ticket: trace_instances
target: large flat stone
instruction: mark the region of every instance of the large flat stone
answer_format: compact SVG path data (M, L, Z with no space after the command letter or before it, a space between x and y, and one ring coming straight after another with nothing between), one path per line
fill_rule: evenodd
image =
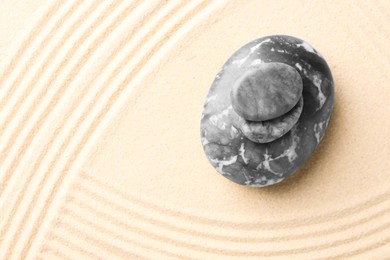
M334 98L334 86L331 72L324 58L308 43L294 37L277 35L264 37L253 41L240 48L230 57L216 76L205 101L201 124L201 140L207 158L217 171L225 177L239 184L260 187L275 184L290 176L309 159L323 138L327 128L333 110ZM300 118L293 128L289 132L278 139L269 143L255 143L244 136L240 129L239 117L231 106L230 93L233 86L239 77L260 63L281 62L296 68L302 78L304 105Z

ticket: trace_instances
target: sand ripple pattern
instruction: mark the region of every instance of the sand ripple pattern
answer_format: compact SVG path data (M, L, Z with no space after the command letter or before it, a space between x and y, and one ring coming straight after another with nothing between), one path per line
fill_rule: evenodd
M224 258L282 258L293 256L301 259L354 257L390 245L390 193L385 193L340 211L304 219L293 219L278 223L256 222L236 222L197 215L182 211L159 206L127 191L121 191L90 173L79 171L94 143L137 84L146 76L164 55L203 19L223 8L226 2L209 0L189 1L117 0L107 1L57 0L44 10L32 27L30 32L0 75L0 222L0 259L28 259L38 257L45 259L83 259L186 258L211 259L217 256ZM389 21L389 17L373 15L379 12L362 8L352 9L363 17L368 11L373 20ZM384 67L389 67L390 56L380 61ZM378 32L390 37L386 28L375 28ZM369 26L362 19L359 23L362 27ZM379 47L386 48L385 43L378 42ZM87 77L91 71L98 77Z

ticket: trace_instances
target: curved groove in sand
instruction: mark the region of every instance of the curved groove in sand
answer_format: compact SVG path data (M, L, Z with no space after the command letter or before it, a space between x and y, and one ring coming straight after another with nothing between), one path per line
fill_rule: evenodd
M107 9L98 17L103 19L97 19L95 22L96 25L99 25L104 20L103 18L107 17L111 12L115 10L115 8L107 8ZM86 19L85 15L80 17L79 17L76 23L74 23L72 27L68 30L66 35L72 35L73 31L79 26L82 21ZM83 38L87 38L92 31L88 29L83 35L76 43L72 49L70 49L74 51L69 51L74 53L77 49L78 44ZM87 15L91 14L93 10L97 7L96 4L92 8L88 9L84 14ZM11 219L12 221L13 214L7 214L8 218L8 225L10 222ZM13 239L13 243L9 248L10 250L14 244L17 240L18 239ZM3 229L2 229L0 234L4 234L7 230ZM18 198L22 198L21 194L23 193L23 189L19 194ZM7 172L12 173L12 177L16 176L15 175L12 170ZM30 133L30 137L34 137L35 133ZM24 145L24 146L20 147L25 150L28 147ZM14 159L15 164L16 163L21 161ZM13 208L13 212L15 212L17 208ZM118 5L121 2L117 2ZM136 4L138 3L134 3L134 7ZM112 7L115 7L115 5L112 5ZM36 131L37 129L38 128L33 129ZM23 224L25 222L22 222L22 226ZM46 85L49 86L50 84ZM14 224L15 226L15 223L11 223ZM56 45L59 46L61 45Z
M108 229L105 228L100 225L96 225L96 223L92 222L88 219L78 214L71 210L63 209L63 213L70 217L73 221L76 221L79 227L85 226L93 228L101 234L108 240L114 239L113 240L117 239L122 241L127 244L128 244L127 248L135 245L143 249L150 250L172 257L173 256L179 257L180 255L163 249L145 245L144 243L140 243L135 239L130 238L125 235L113 233ZM65 224L67 228L70 227L73 233L77 236L81 234L88 234L88 232L83 232L81 227L80 229L75 228L75 225L68 222L62 221L57 224L56 227ZM110 250L111 254L116 254L119 252L115 250ZM122 227L121 222L113 222L117 224ZM102 244L106 244L108 243L101 240ZM126 253L130 253L131 251L126 250ZM105 248L109 248L107 245Z
M127 255L125 256L129 256L133 255L133 252L128 248L116 246L111 244L106 241L99 240L87 233L83 233L79 231L79 229L74 227L73 225L66 222L59 222L56 227L65 229L66 232L72 236L73 234L74 238L76 238L81 234L82 234L90 246L95 247L96 252L97 251L101 251L110 253L113 256L118 256L116 257ZM145 249L149 249L149 247L144 245L143 245ZM132 243L136 244L137 242L136 241L132 241Z
M17 137L24 130L30 130L30 137L31 135L31 130L36 132L38 124L34 124L28 129L27 121L32 119L37 109L42 102L34 101L28 109L25 109L25 113L19 121L14 131L9 130L8 132L12 132L11 136L2 136L3 132L0 130L0 137L8 138L7 139L0 155L0 161L5 172L5 174L2 179L3 184L0 188L0 196L4 197L3 193L6 188L10 188L9 183L12 183L12 178L16 178L18 176L16 173L15 168L20 160L18 160L18 156L22 156L30 143L27 142L28 138ZM27 89L21 93L15 107L14 108L7 118L11 118L21 106L21 102L28 100L33 101L31 93L34 86L39 80L43 73L45 68L49 66L50 62L59 50L59 48L63 46L60 41L52 50L46 59L42 69L38 70L30 84L28 84ZM85 11L67 31L68 39L85 19L95 10L98 5L94 4L94 8L85 10ZM56 73L53 73L51 77L51 84L46 84L45 89L41 90L37 97L44 96L45 92L52 86ZM35 99L41 101L38 97ZM19 75L19 77L23 77L23 75ZM8 130L5 126L4 130ZM14 117L16 120L17 116Z
M238 222L230 220L211 218L204 216L192 214L186 211L169 208L166 207L162 208L155 204L148 201L145 201L135 195L128 192L120 191L116 188L95 178L91 174L85 173L79 175L83 178L93 182L102 187L108 190L113 194L124 199L132 198L134 202L145 207L158 211L171 216L176 216L178 213L185 218L194 221L210 225L216 225L220 224L228 226L234 226L235 228L239 228L243 230L250 230L255 226L267 230L284 229L292 226L296 227L300 227L326 223L329 219L334 220L340 218L345 218L353 214L366 210L379 204L387 202L390 198L390 192L381 194L356 205L325 214L312 216L307 218L299 218L280 221L264 221Z
M46 151L39 155L35 162L31 172L28 176L27 180L23 182L26 184L23 186L22 190L25 190L33 175L41 165L43 160L48 152L53 143L63 129L58 127L50 138L43 150ZM85 103L83 99L90 90L87 86L94 84L97 78L93 78L86 86L82 88L81 92L75 100L78 101L73 104L71 108L64 117L64 125L68 125L69 120L74 113L80 106L81 103ZM138 27L142 27L150 16L145 15L141 21L137 25L135 29L130 32L126 38L126 41L122 41L114 50L109 58L105 62L103 66L100 70L102 71L109 63L113 58L118 51L126 44L133 34L137 32ZM79 73L80 72L79 68L82 67L84 63L79 62L67 78L66 82L70 84ZM98 39L93 46L97 46L104 37L111 29L117 25L116 23L112 23L104 32ZM90 48L88 52L87 51L81 60L82 62L91 56L93 49ZM78 127L86 113L83 113L79 118L77 122L75 127ZM126 8L120 17L123 17L128 14L128 13L131 8ZM161 1L160 5L156 6L150 14L151 15L161 7ZM99 98L103 92L101 91L96 94L95 98ZM173 9L171 13L167 14L169 15L176 11L177 7L182 7L179 5ZM148 35L150 35L155 31L151 31ZM141 38L146 41L147 37ZM15 204L19 204L20 200L18 198L18 202ZM115 21L120 22L119 18ZM71 133L75 132L74 128ZM67 136L66 140L70 140ZM59 98L58 94L56 98ZM62 145L61 148L65 148ZM64 149L60 149L61 152ZM14 192L14 189L11 190ZM92 103L93 101L89 102Z
M16 103L17 104L11 111L5 122L5 127L0 128L0 136L3 136L6 126L10 127L10 120L18 120L19 124L13 129L10 137L6 136L7 141L0 154L0 163L4 167L7 174L4 181L9 182L11 177L15 177L15 175L10 176L10 173L13 173L18 165L22 160L19 158L24 155L26 148L29 147L39 128L35 126L41 126L46 116L50 113L57 102L66 89L66 80L61 86L56 96L48 97L48 93L53 90L53 86L56 86L55 82L60 73L72 59L73 56L79 48L80 45L86 41L94 31L85 28L83 35L75 41L72 48L66 51L65 60L64 58L51 75L48 81L39 88L36 86L57 55L69 40L74 33L86 23L87 19L93 15L98 9L100 1L96 1L83 12L66 32L63 36L64 40L60 40L46 57L42 66L29 65L33 67L39 67L37 72L29 83L28 88L19 98ZM98 28L99 26L115 8L120 2L117 0L111 7L104 10L92 26ZM17 116L17 112L21 109L21 104L24 104L25 109L25 114ZM33 120L36 114L39 114L39 118L28 128L28 122ZM40 111L44 108L45 100L50 100L43 113ZM28 133L26 138L20 136L23 130ZM26 98L32 102L29 107L23 103L27 103ZM3 163L6 157L10 163ZM33 92L34 87L40 89ZM11 149L15 152L12 159L12 153ZM3 190L0 190L1 197ZM30 93L36 93L35 96ZM24 75L20 75L22 78Z
M160 46L169 42L170 36L176 33L184 23L190 23L191 18L207 8L209 2L205 1L196 8L192 9L189 15L170 30L170 34L149 49L147 54L138 62L138 66L126 78L110 96L108 87L117 78L121 70L142 47L134 48L118 65L96 94L96 99L89 102L84 110L77 110L97 78L92 79L80 93L76 101L64 117L65 122L76 116L76 122L63 129L57 128L44 145L27 178L23 180L17 170L24 165L20 157L24 156L40 131L39 127L48 123L51 113L59 102L67 87L80 73L82 68L89 60L93 60L94 55L105 37L110 37L110 29L105 30L97 40L92 43L80 62L72 69L50 103L45 107L40 104L38 97L23 116L13 117L21 108L29 94L27 90L16 100L15 105L7 116L4 124L0 126L0 136L7 140L5 147L0 155L0 162L8 162L5 173L0 176L0 198L15 196L14 201L0 230L0 237L12 236L13 232L4 228L12 225L15 230L15 236L6 252L6 258L13 256L13 252L23 233L28 232L27 242L20 253L22 258L25 258L62 184L90 138L120 95L128 86L134 76L138 74L152 56L158 53ZM338 211L316 216L271 222L238 222L213 218L173 209L163 208L150 202L116 189L83 172L82 179L96 183L108 192L134 203L163 214L177 217L178 213L182 214L183 218L211 226L217 224L226 226L233 225L238 232L246 232L254 227L265 230L280 229L301 226L309 227L335 221L365 211L390 200L390 192L369 198L363 202ZM390 211L386 208L353 222L325 230L273 237L244 237L239 235L231 237L199 231L195 229L180 227L123 207L114 201L104 197L83 186L78 186L77 190L95 196L99 203L119 209L140 221L148 221L159 226L179 232L185 235L195 235L209 239L224 240L240 243L257 243L268 242L274 239L285 241L338 233L387 215ZM196 250L214 254L233 256L282 256L326 249L358 240L359 236L333 240L323 244L276 251L248 251L209 247L177 240L155 233L151 230L144 230L120 221L112 215L100 211L79 200L79 204L107 222L113 222L130 231L140 233L157 240L180 246L187 250ZM59 0L50 7L46 17L42 18L32 30L2 74L1 79L7 79L15 70L30 44L38 35L48 18L53 20L61 5ZM88 232L78 231L72 223L62 222L57 225L75 236L82 235L111 254L116 256L131 255L132 251L122 247L113 246L106 242L90 236ZM46 53L37 48L10 86L0 93L5 93L5 101L0 103L0 111L6 106L20 83L26 80L25 74L39 56ZM48 166L41 179L37 181L36 195L27 209L19 214L21 204L25 198L24 191L30 188L31 183L43 165ZM65 209L66 217L91 229L95 227L108 238L114 234L112 230L104 228L71 210ZM149 41L159 27L155 27L145 37L132 39L131 35L120 42L101 68L101 72L114 60L117 53L130 41ZM85 119L90 113L104 98L108 99L96 117L91 118L91 123L79 142L74 141ZM81 2L73 2L68 12L58 19L50 34L38 45L43 47L51 42L51 34L55 34L56 30L64 24ZM62 43L59 43L47 57L42 70L37 72L27 88L33 89L43 77L44 69L50 66L55 54L61 50ZM45 96L56 80L57 75L64 71L69 61L63 60L37 96ZM370 244L364 248L337 255L337 257L350 257L383 246L390 241L384 238L379 242ZM29 129L27 138L20 137L25 129L24 122L30 119L40 106L45 109L40 115L33 128ZM181 257L184 255L160 248L138 243L139 247L169 256ZM92 32L86 31L83 35L67 53L66 57L72 57L83 43L91 36ZM360 236L369 237L390 228L390 223L383 221L379 227L362 232ZM52 176L64 152L69 150L73 151L66 164L56 175ZM94 12L92 7L65 33L70 37L85 20L85 16ZM154 16L161 6L158 6L143 17L137 29L148 22L148 18ZM95 29L103 24L105 19L114 11L108 8L103 16L95 21ZM50 195L44 199L38 187L50 186ZM388 52L383 60L376 59L383 64L382 71L385 75L385 65L390 65ZM137 243L118 233L119 239L128 244ZM171 16L185 5L183 2L167 14ZM120 17L109 28L114 29L126 18ZM15 131L7 130L14 120L18 124ZM60 243L70 243L60 236L53 236ZM73 250L83 252L76 244L68 246ZM26 230L26 223L33 223L31 231ZM14 194L14 182L18 187L18 193ZM370 49L375 57L381 56L374 50ZM12 132L9 138L3 134ZM359 15L363 17L362 10L358 10ZM164 17L163 21L167 22L170 18ZM359 25L366 27L361 20ZM52 159L48 154L55 154ZM94 8L99 7L95 1ZM355 40L358 35L352 35Z
M225 248L226 242L232 242L232 240L226 236L222 238L224 246L224 248L217 248L186 242L186 238L182 234L187 235L189 238L197 234L192 231L184 230L173 226L172 224L164 223L159 223L159 219L148 219L148 217L137 212L124 208L109 200L89 190L81 183L78 184L85 187L76 187L75 191L78 195L70 195L71 202L80 208L86 209L86 212L93 212L96 223L90 223L91 228L99 225L103 225L104 222L108 223L112 223L121 230L127 230L131 232L144 235L153 239L166 242L172 245L179 245L184 248L191 249L197 249L198 251L221 255L236 256L243 256L248 254L251 256L287 256L293 254L300 254L338 247L362 239L361 237L367 238L390 228L390 223L384 223L370 230L364 230L355 235L340 239L336 237L332 240L327 240L327 242L309 246L275 251L264 251L234 250ZM248 244L249 243L278 243L281 237L268 237L270 238L247 240L242 238L235 242ZM134 223L125 221L125 219L131 219L147 223L153 223L153 226L147 229L145 226L141 229ZM111 208L111 211L103 212L87 203L92 200L102 204L106 208ZM160 236L156 231L155 226L160 225L166 229L182 233L180 237L175 239L172 238L172 233L167 230L160 230ZM77 209L71 208L66 211L66 216L70 215L74 216ZM208 239L211 233L209 228L209 234L201 234L200 239ZM311 239L315 236L318 240L320 237L309 234L305 234L305 238ZM124 212L126 216L118 217L119 212ZM119 232L112 229L111 232L116 233L115 236L119 236ZM280 248L285 248L289 244L281 244ZM107 231L104 235L109 235ZM281 242L286 242L283 238ZM187 225L191 225L190 221ZM390 212L387 208L387 213ZM234 247L239 249L239 246Z
M216 233L212 233L214 225L210 225L206 223L205 232L190 227L195 222L190 218L187 223L183 223L180 227L173 217L171 221L165 221L153 216L161 216L165 214L165 210L153 207L151 208L149 204L145 204L134 196L127 194L125 198L129 205L137 204L146 209L152 209L151 213L142 213L142 209L137 208L133 210L125 207L109 197L116 197L114 196L104 196L94 191L85 184L92 182L90 177L83 182L79 182L72 188L80 195L86 196L110 208L115 209L119 212L125 212L138 219L152 223L157 226L171 229L174 231L193 236L229 241L240 243L268 242L277 241L287 241L291 240L316 237L336 233L350 229L358 225L364 224L380 217L385 216L390 213L389 208L385 208L358 219L357 221L349 221L340 225L322 230L312 230L296 233L290 231L290 235L284 236L273 235L265 237L261 236L255 236L245 232L250 230L237 228L235 224L230 225L224 224L225 225L229 235L224 235ZM279 230L276 223L267 227L267 223L263 223L259 225L253 225L251 229L256 228L256 230ZM97 186L102 190L106 190L105 194L110 194L111 192L104 184L92 181L93 185ZM175 217L183 215L175 213ZM372 204L372 207L377 206ZM172 223L176 223L174 226Z
M45 25L49 25L53 17L56 17L57 12L60 10L60 4L61 0L56 1L51 3L53 4L47 8L48 10L41 17L35 26L31 30L25 40L23 40L16 52L12 57L12 58L2 72L0 78L0 82L5 82L18 65L21 63L20 61L27 50L31 47L31 43L37 38L37 36ZM3 105L2 103L9 99L10 91L7 91L5 95L7 98L0 98L1 102L0 103L1 108ZM6 91L3 86L1 93ZM59 17L56 24L62 19Z
M31 172L28 177L22 190L25 190L28 185L41 164L43 159L46 159L45 153L49 151L49 147L44 149L45 152L40 154L40 157L36 161L33 167ZM76 99L80 102L74 104L72 108L65 118L68 119L75 110L80 103L82 103L83 99ZM47 181L50 175L50 170L46 172L38 187L42 187ZM145 23L153 12L158 10L161 4L157 5L149 15L144 16L143 22L138 25L142 28L142 23ZM47 145L47 146L51 146L61 129L57 129L54 134L51 138ZM37 200L38 196L35 196L30 205L28 211L30 213ZM14 206L13 211L12 209L9 219L10 222L12 220L12 216L14 215L17 208L18 207ZM58 155L57 158L61 156L61 152L64 148L64 144L59 151L54 154ZM82 92L82 97L89 90L88 87L85 87ZM22 193L20 193L17 203L15 205L19 205L22 198ZM121 17L127 16L131 8L128 8L125 13ZM122 42L118 47L122 47L127 42ZM84 116L80 116L79 124ZM132 31L129 35L130 36L134 35ZM70 133L74 134L76 131L71 131ZM69 140L69 138L65 138L64 140ZM110 26L108 30L111 30L111 26ZM69 142L64 142L65 145ZM107 62L104 64L108 64L108 60ZM65 120L65 124L66 122L68 120ZM116 53L115 51L112 53ZM136 28L139 26L137 25ZM23 218L26 219L27 217ZM36 192L39 193L39 191ZM86 84L89 85L91 84Z
M373 200L379 204L380 203L387 202L388 198L387 194L383 194L378 196L373 199L371 198L369 203L365 202L360 204L355 207L351 207L346 210L342 210L343 214L333 213L331 214L334 216L346 217L349 214L353 214L359 212L357 211L362 211L368 208L364 207L364 205L375 206L373 205L369 205ZM330 246L335 246L339 244L344 241L345 242L352 242L359 238L357 237L353 237L353 238L342 240L333 241L330 243L323 245L314 248L318 249L318 248L322 249L326 248ZM363 233L367 236L369 236L375 234L384 229L388 229L389 225L388 223L384 223L378 228L373 229ZM281 252L268 252L268 254L265 252L261 252L259 255L263 256L268 255L270 256L275 255L280 255ZM299 251L293 250L288 251L287 250L288 254L293 254L302 252L306 252L305 250L297 249ZM310 224L315 224L309 220ZM302 222L303 226L304 225L308 224ZM320 223L325 223L326 221L321 222L320 220ZM381 211L384 212L388 212L385 210ZM383 243L381 243L380 246L383 246ZM375 217L379 215L380 214L376 214ZM362 250L358 250L358 251L363 252ZM358 206L359 210L356 210ZM375 247L371 246L369 247L373 248ZM333 221L334 219L329 220ZM312 250L314 247L311 247ZM215 220L218 221L220 220Z
M38 28L42 30L39 34L46 36L39 43L35 48L32 44L34 41L30 39L30 49L34 49L30 57L24 57L24 63L19 64L21 67L18 71L17 65L13 66L13 71L9 72L10 73L16 71L16 76L8 85L7 82L4 83L5 87L9 87L6 92L5 97L1 99L0 106L0 112L11 102L13 96L20 92L27 92L30 90L21 88L24 86L28 87L28 84L21 84L23 80L25 80L27 72L33 68L34 70L34 63L36 64L38 58L44 51L54 36L57 31L62 28L62 26L66 25L65 21L69 20L76 10L78 10L81 6L82 1L78 1L80 2L75 2L67 8L61 8L66 10L64 14L60 16L51 28L49 32L45 33L41 27ZM17 102L16 100L13 105L16 106L20 104L20 99L24 97L22 95ZM28 56L28 49L22 49L21 52L23 53L27 52ZM9 115L4 122L7 122L10 120ZM0 133L4 132L4 126L2 126ZM39 39L39 37L35 36L35 40ZM13 112L18 108L13 108Z
M377 241L372 242L374 243L369 243L368 245L355 250L348 251L344 253L332 255L326 259L332 258L335 259L344 259L347 257L352 257L357 256L360 254L366 253L382 247L387 246L390 244L390 237L388 237Z
M95 40L93 45L89 49L83 56L85 59L81 59L81 61L73 68L65 81L67 83L72 80L72 76L77 75L80 71L81 67L85 64L85 60L86 60L96 51L96 46L100 45L102 40L105 38L105 34L110 30L116 25L115 21L119 21L122 19L118 19L113 21L115 22L110 24L113 26L108 26L104 32L100 34L100 36ZM27 186L31 181L37 169L33 167L33 169L26 179L26 180L20 182L24 183L23 187L17 197L18 199L14 205L20 204L22 197L23 191L27 189ZM128 15L129 10L133 9L134 5L131 5L124 9L124 14ZM24 154L28 146L24 145L22 151L19 151L19 156ZM14 207L9 215L7 214L11 220L15 212L16 208ZM47 108L46 111L52 111L55 104L51 103L51 107ZM15 196L15 189L10 187L7 188L12 191L12 195ZM61 90L60 92L54 100L58 100L60 98ZM33 137L37 134L34 132L29 136ZM63 84L61 89L64 89L66 86L66 84ZM103 14L107 17L108 13L107 12ZM102 19L97 19L101 22L105 20ZM35 166L40 166L36 161ZM19 160L14 160L15 164ZM76 50L75 46L72 50ZM41 153L42 156L46 153ZM112 8L111 11L115 11ZM123 16L119 17L123 19ZM76 47L79 44L75 44ZM82 34L84 36L87 34ZM48 149L45 148L44 151ZM9 171L12 172L14 171Z
M43 252L51 254L53 254L58 257L66 259L74 259L74 255L73 257L69 255L68 256L69 252L76 252L79 254L84 255L84 257L88 257L92 259L98 259L99 255L92 251L82 247L76 243L72 240L68 240L64 238L59 234L59 235L52 233L50 235L50 243L47 245L45 245L45 250L41 252ZM65 250L64 248L60 246L64 244L66 244ZM58 243L58 245L50 246L54 243Z
M19 73L9 89L0 103L0 112L11 98L11 96L17 91L12 87L18 85L18 78L22 79L21 75L25 74L28 68L32 66L31 63L36 60L40 53L43 49L42 47L48 44L49 41L54 34L55 30L62 27L64 24L64 20L68 19L79 6L82 1L74 3L67 11L64 15L60 16L56 21L48 36L47 34L39 44L39 48L33 51L32 57L27 58L25 64L22 69L22 73ZM38 38L39 30L43 30L42 28L43 24L39 24L39 26L36 26L32 33L25 42L23 42L21 49L17 52L15 60L12 60L10 64L7 68L5 74L4 72L4 77L8 77L18 66L14 62L18 62L21 58L28 50L28 44L33 43L35 38ZM10 178L11 172L4 172L0 177L0 193L1 195L5 185ZM48 13L49 17L54 16L53 12L57 11L59 6L57 2L56 8ZM4 78L4 81L1 93L5 92L7 86ZM0 154L1 158L5 156L5 154Z
M155 46L154 51L157 49ZM161 41L158 43L163 43ZM195 13L196 13L196 12L195 11Z
M153 46L135 68L120 85L120 87L113 93L111 95L103 108L95 118L81 141L77 145L70 157L64 169L60 171L62 175L58 177L54 185L48 198L47 199L38 219L34 224L32 234L28 237L29 240L25 248L22 253L22 257L25 255L32 242L35 233L39 231L39 227L50 206L55 196L71 167L74 162L77 158L79 153L88 141L90 137L99 125L100 122L106 113L119 97L122 92L131 81L132 77L136 75L140 70L153 56L161 47L177 31L181 24L187 23L190 18L208 6L208 2L206 1L198 5L193 9L189 11L184 18L171 29L169 31L158 43ZM54 167L55 162L52 162L49 167ZM50 173L50 168L45 174L45 175Z

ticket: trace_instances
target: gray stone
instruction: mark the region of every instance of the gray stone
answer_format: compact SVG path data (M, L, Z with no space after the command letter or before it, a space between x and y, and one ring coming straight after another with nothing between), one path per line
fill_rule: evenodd
M231 91L231 102L233 107L237 114L246 119L252 121L264 121L280 117L292 109L298 102L302 95L303 84L300 76L296 69L283 63L263 63L243 73L234 84Z
M250 121L240 118L241 130L244 135L249 139L254 142L261 143L267 143L275 140L279 138L285 134L292 129L295 124L297 123L302 111L303 107L303 97L301 97L298 103L289 111L285 114L277 118L266 121L257 122L255 121Z
M205 101L201 122L201 139L205 154L210 162L220 174L236 183L256 187L261 187L277 183L292 175L309 159L323 138L333 110L334 100L334 89L332 76L329 68L323 57L310 45L304 41L290 36L276 35L261 38L253 41L242 47L233 54L223 66L221 70L216 76ZM277 62L286 64L295 68L301 76L303 84L302 94L304 103L301 115L297 122L287 134L269 143L256 143L247 138L241 130L240 118L231 105L230 93L234 84L243 74L261 64Z

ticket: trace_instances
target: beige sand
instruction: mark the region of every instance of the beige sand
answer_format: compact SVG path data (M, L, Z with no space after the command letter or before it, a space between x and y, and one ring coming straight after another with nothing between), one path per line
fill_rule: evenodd
M235 258L251 259L266 258L284 259L345 258L349 257L362 259L383 258L390 255L390 137L390 101L389 1L267 1L47 1L7 0L0 3L0 55L3 65L0 77L0 259L39 258L103 259L166 258L226 259ZM328 133L312 159L294 176L278 185L262 189L245 188L230 182L215 172L204 156L199 137L199 125L203 102L214 77L228 57L245 43L267 34L289 34L307 40L323 54L332 70L336 86L336 104Z

